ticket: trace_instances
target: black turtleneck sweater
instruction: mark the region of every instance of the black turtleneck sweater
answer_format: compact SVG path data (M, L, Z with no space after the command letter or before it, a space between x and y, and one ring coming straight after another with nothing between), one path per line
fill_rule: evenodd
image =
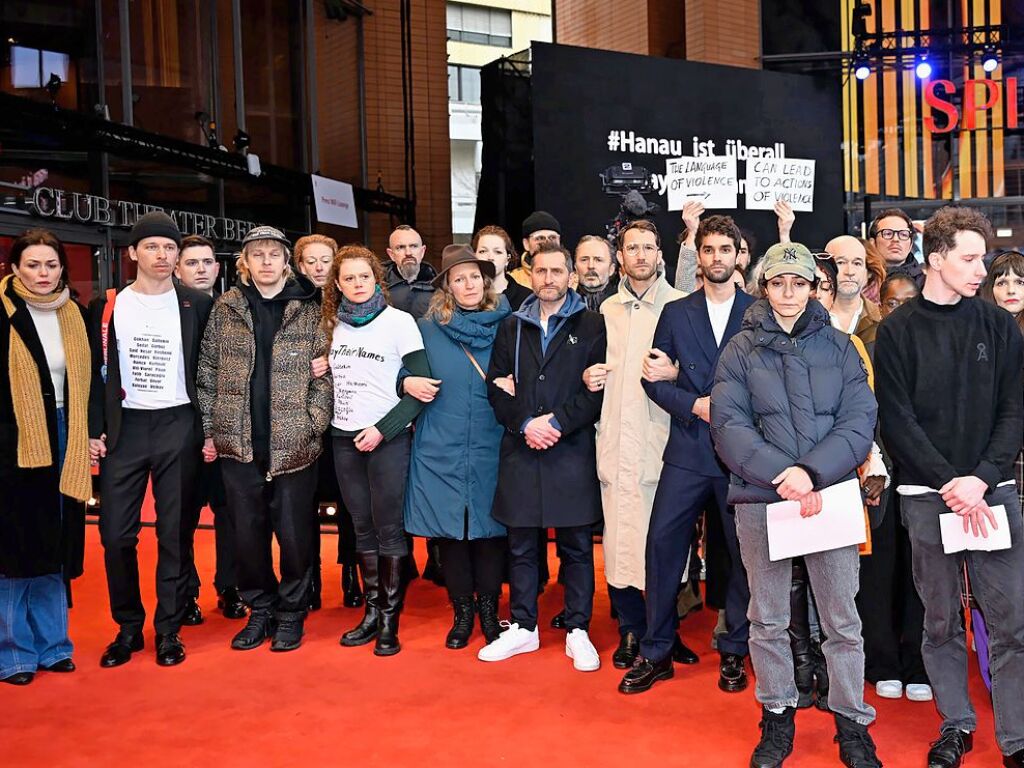
M894 312L879 325L874 358L876 388L882 437L899 470L900 483L938 488L956 476L975 475L991 488L1014 477L1013 465L1024 439L1024 342L1011 314L978 298L965 298L952 305L936 305L920 295Z

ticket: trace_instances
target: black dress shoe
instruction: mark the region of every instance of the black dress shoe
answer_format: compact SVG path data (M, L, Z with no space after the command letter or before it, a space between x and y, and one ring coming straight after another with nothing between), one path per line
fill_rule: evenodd
M679 636L676 635L671 655L673 661L680 664L691 665L697 664L700 660L698 655L684 644Z
M1024 768L1024 749L1021 749L1011 755L1004 756L1003 763L1005 768Z
M246 617L247 613L247 609L239 594L237 588L233 587L227 587L221 594L218 599L218 606L225 618L232 619L241 619Z
M63 673L68 673L76 671L76 667L71 658L67 658L58 661L51 665L43 667L41 669L48 672Z
M1 679L0 682L18 686L24 686L30 684L34 679L35 674L32 672L20 672Z
M158 634L156 637L156 659L159 666L173 666L182 663L185 659L185 651L184 646L177 633L170 633L163 635Z
M736 654L722 653L720 665L719 689L725 692L740 692L747 688L748 680L745 668L744 657Z
M554 629L565 630L566 628L565 611L563 609L551 619L550 626Z
M119 632L114 641L109 644L101 658L100 663L101 667L109 668L119 666L130 661L133 653L144 649L144 639L142 634L128 634L124 632Z
M959 768L962 763L963 755L972 750L973 746L973 734L964 732L957 729L953 729L941 733L940 738L932 743L928 755L928 768Z
M185 613L182 620L182 624L188 626L197 626L202 624L204 620L200 606L195 598L190 598L186 607Z
M657 681L671 678L674 674L671 654L660 661L654 662L641 656L636 658L632 667L624 676L618 687L619 692L625 694L633 694L648 691Z
M636 635L632 632L627 632L621 636L619 645L612 657L614 667L620 669L630 669L639 653L639 641Z

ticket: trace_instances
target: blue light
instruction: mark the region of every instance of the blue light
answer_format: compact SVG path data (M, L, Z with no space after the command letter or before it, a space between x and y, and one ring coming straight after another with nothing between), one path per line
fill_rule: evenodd
M932 66L926 58L922 57L918 62L915 68L915 73L917 78L923 80L930 78L932 74Z

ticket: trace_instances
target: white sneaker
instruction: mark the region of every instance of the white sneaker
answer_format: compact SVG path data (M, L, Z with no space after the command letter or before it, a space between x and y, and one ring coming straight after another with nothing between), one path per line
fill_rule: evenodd
M877 682L875 686L876 694L880 697L890 699L900 699L903 695L903 683L899 680L883 680Z
M505 628L496 640L480 649L478 653L478 659L487 662L492 662L505 660L519 654L537 651L539 647L539 634L537 629L530 631L523 629L516 623L501 621L500 625Z
M586 672L595 671L600 668L600 658L589 638L588 634L585 630L577 628L567 634L565 648L566 655L573 660L573 665L576 670Z
M920 702L930 701L934 698L931 686L926 684L908 684L906 687L906 698L911 701Z

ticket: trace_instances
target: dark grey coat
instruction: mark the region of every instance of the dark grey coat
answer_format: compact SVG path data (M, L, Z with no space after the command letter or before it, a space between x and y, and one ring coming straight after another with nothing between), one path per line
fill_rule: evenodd
M869 454L875 428L877 406L860 356L847 335L833 328L826 310L812 298L791 335L782 330L764 298L748 308L741 331L728 343L720 358L711 397L711 431L717 454L731 471L729 503L779 502L772 480L787 467L797 465L809 471L816 490L850 479Z

